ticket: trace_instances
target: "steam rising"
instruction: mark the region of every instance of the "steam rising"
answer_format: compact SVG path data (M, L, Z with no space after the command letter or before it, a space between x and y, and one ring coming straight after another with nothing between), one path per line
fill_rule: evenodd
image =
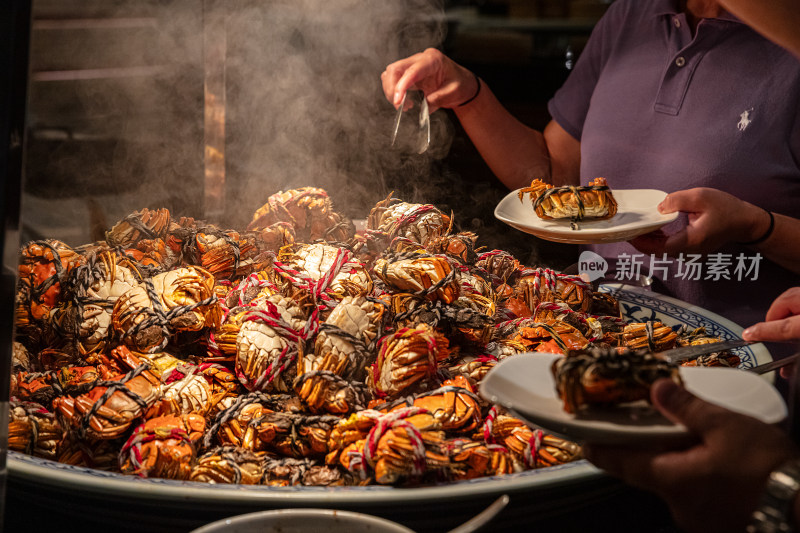
M439 160L448 153L453 132L444 111L431 116L433 146L423 155L403 153L389 148L395 110L383 95L379 75L390 62L440 44L444 37L443 0L175 0L167 2L133 2L91 3L73 8L48 0L40 0L34 7L33 55L26 193L23 203L23 224L28 223L22 240L53 236L76 246L102 237L102 231L127 214L145 207L168 207L174 215L204 218L203 115L203 51L204 9L223 9L226 16L226 212L214 222L226 227L241 228L274 191L310 185L327 189L336 208L354 218L364 217L374 203L392 192L408 201L431 201L424 187L432 187ZM58 24L61 19L79 19L66 30Z
M330 191L336 209L355 217L365 217L369 207L394 189L393 176L402 175L408 183L421 183L431 171L431 155L440 154L450 141L439 132L433 133L440 150L422 156L403 154L389 149L394 110L383 95L379 76L388 63L439 44L443 38L441 1L426 0L382 1L335 0L288 0L273 2L239 2L229 17L229 170L238 187L230 189L229 203L246 207L250 213L273 191L307 185L319 186Z

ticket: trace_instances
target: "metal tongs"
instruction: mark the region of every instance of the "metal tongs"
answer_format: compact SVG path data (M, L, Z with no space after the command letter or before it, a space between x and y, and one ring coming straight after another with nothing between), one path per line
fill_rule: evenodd
M755 367L744 369L758 374L764 374L775 370L796 362L799 357L800 359L800 351L790 356L759 365Z
M430 145L431 139L429 106L425 97L421 91L413 91L412 99L419 100L420 111L416 127L409 124L409 128L404 128L404 135L408 135L411 139L409 148L419 154L425 153ZM406 104L410 91L406 91L396 113L392 135L391 146L394 147L397 141L403 115L406 108Z
M729 340L724 341L684 347L673 349L658 353L658 356L667 360L673 363L677 363L693 359L704 354L722 351L760 343L741 340ZM752 367L742 369L759 374L764 374L768 372L773 371L796 361L800 356L800 351L790 356Z
M701 355L709 353L720 352L749 345L756 343L742 340L729 340L727 341L716 342L692 346L688 346L669 350L658 353L659 358L665 359L671 363L677 363L693 359Z

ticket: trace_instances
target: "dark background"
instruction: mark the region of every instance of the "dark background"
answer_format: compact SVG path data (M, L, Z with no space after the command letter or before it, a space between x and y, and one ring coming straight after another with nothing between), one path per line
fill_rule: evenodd
M209 3L202 0L142 0L134 2L94 0L39 0L34 2L31 43L28 129L22 241L54 237L74 246L97 240L120 218L144 207L167 207L175 215L209 219L203 211L203 10ZM257 69L276 69L274 64L248 54L256 34L229 30L227 43L226 190L225 212L210 221L236 229L244 228L254 211L279 189L312 185L328 189L336 208L353 218L366 218L370 206L390 193L407 201L436 204L442 211L453 211L458 228L478 233L481 247L507 249L524 262L561 268L577 260L574 247L551 244L515 230L493 219L494 206L508 191L490 172L450 112L440 111L437 121L445 127L446 142L431 154L404 156L384 153L393 113L380 92L378 78L384 65L432 43L479 75L517 118L536 128L543 128L549 119L545 104L566 77L596 21L607 6L604 0L521 0L447 1L440 15L421 13L430 20L398 22L397 44L374 50L378 57L344 63L355 72L348 81L370 86L366 137L376 137L369 128L377 128L380 143L372 146L350 125L323 125L325 135L337 139L340 154L307 172L288 172L293 165L290 155L273 167L253 158L253 152L267 152L279 133L249 130L259 97L269 90L270 81L248 84ZM337 78L336 99L331 106L341 105L340 117L360 112ZM299 31L288 37L290 53L312 51L313 35ZM316 151L317 136L304 137L308 152ZM443 38L419 36L432 28L443 30ZM229 9L250 7L246 0L228 2ZM320 85L338 77L319 72ZM262 124L270 124L270 111L259 115ZM412 13L418 0L406 0ZM369 163L359 159L359 146ZM343 175L348 185L338 186ZM321 67L307 61L310 69ZM280 5L280 0L263 4Z

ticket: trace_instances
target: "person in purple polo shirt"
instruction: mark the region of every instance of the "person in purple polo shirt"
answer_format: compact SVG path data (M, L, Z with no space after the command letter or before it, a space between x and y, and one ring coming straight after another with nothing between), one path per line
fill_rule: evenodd
M723 9L715 0L616 0L598 24L567 81L548 104L552 119L542 133L527 127L508 113L481 79L433 48L389 65L381 76L385 95L396 107L406 90L414 86L423 91L431 108L451 108L496 176L511 189L527 186L534 177L560 185L581 184L602 175L613 189L654 188L670 193L660 209L665 212L682 211L680 219L660 232L627 243L591 246L609 261L609 273L624 281L631 279L635 265L659 278L667 293L720 314L743 326L762 319L771 301L789 287L800 283L800 247L790 244L800 242L800 122L800 61Z
M796 388L791 408L793 412L788 434L774 427L703 401L665 379L655 384L651 392L652 403L668 418L687 427L699 440L688 448L652 450L590 444L584 447L585 454L594 464L634 485L656 492L667 502L677 522L687 531L743 531L746 523L748 532L798 531L800 527L800 452L797 445L800 440L800 407ZM800 57L800 0L719 0L727 7L762 33ZM748 340L800 341L800 286L786 291L773 302L764 321L747 328L742 334ZM797 388L800 368L794 365L794 384Z
M723 5L800 59L800 0L735 0L671 2L664 0L617 0L593 35L571 78L549 105L554 118L542 134L531 130L511 117L476 76L432 49L391 65L382 76L386 96L398 106L404 91L413 85L423 90L432 106L452 108L496 175L511 188L523 187L533 177L546 177L559 184L572 184L601 173L616 172L623 187L652 185L670 192L660 211L686 213L682 226L635 240L635 246L652 253L708 252L734 248L736 242L750 242L743 250L760 252L770 260L768 280L758 283L766 292L745 303L736 300L754 292L740 283L729 287L737 296L714 301L721 289L673 285L678 295L751 325L742 335L749 340L800 341L800 286L789 289L777 296L765 316L760 308L773 292L798 284L793 274L800 271L799 171L798 61L721 10ZM706 402L666 379L652 386L651 401L668 418L687 427L698 440L687 448L653 450L587 444L585 454L592 462L629 483L656 493L668 504L677 522L688 532L729 531L768 532L800 530L800 463L798 407L791 433ZM732 116L744 105L737 122ZM738 133L729 131L732 120Z

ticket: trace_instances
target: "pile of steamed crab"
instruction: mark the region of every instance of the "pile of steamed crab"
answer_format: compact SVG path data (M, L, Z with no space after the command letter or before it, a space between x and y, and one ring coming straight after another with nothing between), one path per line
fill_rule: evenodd
M453 219L432 205L412 204L390 197L376 204L367 215L366 230L357 233L351 220L336 211L324 190L309 187L273 194L242 232L187 218L175 218L165 209L136 211L115 224L101 241L74 248L55 240L32 241L21 249L11 392L10 449L55 461L138 476L220 483L295 485L434 484L547 467L581 459L581 446L527 425L476 394L482 378L502 359L533 351L563 353L592 346L648 348L655 352L682 345L716 341L700 331L678 331L659 323L625 323L616 301L579 277L523 265L506 251L476 249L476 234L456 231ZM739 364L734 354L721 353L695 364Z

